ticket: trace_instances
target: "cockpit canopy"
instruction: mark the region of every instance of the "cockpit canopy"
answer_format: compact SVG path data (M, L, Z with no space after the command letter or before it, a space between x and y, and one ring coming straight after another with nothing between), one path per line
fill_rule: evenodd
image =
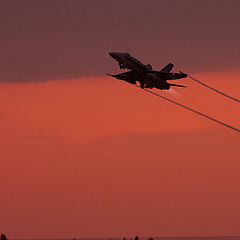
M124 54L124 55L129 57L131 55L127 52L122 53Z

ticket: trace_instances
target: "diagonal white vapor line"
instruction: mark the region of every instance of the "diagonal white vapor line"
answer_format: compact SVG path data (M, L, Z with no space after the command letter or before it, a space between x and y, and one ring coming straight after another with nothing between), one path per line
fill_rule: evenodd
M230 99L239 103L240 103L240 100L236 98L230 96L210 86L204 83L199 80L192 77L193 76L188 75L192 80L212 90L218 93L219 94L220 94Z
M240 129L237 128L222 122L205 114L204 114L189 107L179 103L173 100L163 96L157 93L153 92L150 90L146 89L142 89L143 90L152 94L156 96L166 100L179 106L186 109L199 115L204 117L217 123L228 128L237 132L240 132ZM132 85L136 87L137 87L141 89L138 85Z

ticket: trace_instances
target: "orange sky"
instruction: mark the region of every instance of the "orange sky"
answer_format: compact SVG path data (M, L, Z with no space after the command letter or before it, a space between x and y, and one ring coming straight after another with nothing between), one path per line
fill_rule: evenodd
M240 167L239 134L171 104L120 81L103 76L103 77L21 84L0 83L0 143L1 161L0 188L2 193L0 199L0 229L13 238L50 237L97 237L132 236L137 234L141 236L168 235L240 235L239 227L240 215L239 169ZM180 81L189 87L185 89L176 89L172 93L157 91L162 94L239 128L239 104L211 92L188 79ZM239 98L239 71L220 73L200 73L193 76L234 96Z

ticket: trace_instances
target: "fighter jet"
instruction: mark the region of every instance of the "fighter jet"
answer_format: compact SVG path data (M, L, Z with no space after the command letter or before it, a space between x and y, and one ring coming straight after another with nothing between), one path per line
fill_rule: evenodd
M187 86L176 84L168 83L167 80L173 80L177 79L186 78L188 75L182 72L177 73L171 72L174 66L171 62L169 64L159 71L154 71L150 64L145 65L135 58L130 55L129 53L109 52L109 55L117 61L119 65L120 69L129 69L130 71L114 75L110 74L106 74L117 79L123 80L127 82L132 84L140 83L141 88L151 88L149 89L155 88L163 90L168 90L172 86L181 87L185 87Z

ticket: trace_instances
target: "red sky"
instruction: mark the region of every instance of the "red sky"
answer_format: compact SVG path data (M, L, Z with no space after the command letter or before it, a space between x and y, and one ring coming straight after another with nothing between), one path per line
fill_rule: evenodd
M105 76L100 77L60 81L56 80L42 83L1 83L0 88L0 97L1 164L0 187L1 191L0 206L1 217L0 222L1 230L7 233L11 238L98 237L133 236L137 233L141 236L182 235L239 235L240 203L239 183L240 179L238 170L240 166L239 134L179 108L172 104L148 94L123 82ZM235 126L239 128L239 104L212 93L188 79L181 81L189 87L185 89L176 89L174 96L164 91L162 94ZM237 97L240 84L238 80L238 71L225 73L200 73L193 76Z
M126 51L146 64L150 63L156 71L171 62L175 65L174 71L181 70L239 99L240 80L239 53L240 32L239 27L240 17L239 13L240 1L218 0L201 1L127 0L118 1L106 0L43 0L39 1L25 0L2 0L0 11L0 164L0 230L11 238L117 237L132 236L195 235L239 235L240 210L239 171L240 165L239 134L125 83L106 76L105 73L116 73L120 71L116 62L107 55L109 51ZM176 81L188 85L187 89L176 89L170 92L157 91L161 94L236 127L240 128L239 104L214 93L189 79Z

